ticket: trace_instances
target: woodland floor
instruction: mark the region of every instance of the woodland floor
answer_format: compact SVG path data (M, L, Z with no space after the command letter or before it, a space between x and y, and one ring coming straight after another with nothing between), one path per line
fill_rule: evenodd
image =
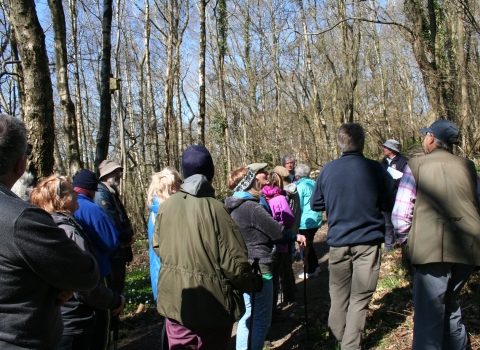
M367 319L364 349L392 349L399 350L410 349L412 344L413 306L411 299L411 278L401 266L401 252L399 248L396 251L383 256L380 277L376 293L371 301ZM314 245L320 263L321 271L318 277L306 280L307 294L308 336L305 321L304 280L297 279L296 302L283 312L288 317L284 321L272 324L267 338L271 343L268 348L277 349L336 349L328 341L327 321L330 304L328 289L328 247L326 243L326 234L327 230L326 225L316 233ZM164 318L158 315L151 301L141 302L142 298L148 298L149 288L148 253L140 250L130 269L130 275L136 277L127 282L129 306L120 323L120 339L117 348L125 350L148 349L160 349L160 333ZM477 271L464 288L459 299L463 314L463 321L470 335L472 349L480 350L480 318L478 317L480 309L480 276ZM303 262L295 262L294 267L295 277L303 271ZM229 349L235 349L235 327Z

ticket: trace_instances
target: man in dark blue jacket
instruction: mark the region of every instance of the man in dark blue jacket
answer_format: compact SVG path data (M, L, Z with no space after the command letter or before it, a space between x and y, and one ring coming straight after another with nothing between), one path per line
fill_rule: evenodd
M363 129L359 124L352 123L341 125L337 137L338 144L342 152L341 156L325 165L318 176L311 198L311 209L318 211L326 211L328 226L327 242L330 247L329 267L330 273L329 285L330 289L331 305L328 322L330 333L342 345L342 349L359 349L364 338L365 320L369 302L377 284L380 266L380 247L384 240L385 230L385 221L381 211L391 211L394 204L394 180L378 162L365 158L363 154L365 135Z

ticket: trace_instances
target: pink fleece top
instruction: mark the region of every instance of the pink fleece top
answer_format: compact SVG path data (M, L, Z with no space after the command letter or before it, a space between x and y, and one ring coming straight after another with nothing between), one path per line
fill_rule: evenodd
M289 229L295 224L295 219L293 214L288 204L288 202L285 196L285 191L278 188L277 186L273 187L267 185L262 188L262 192L265 196L268 202L271 209L273 218L287 229ZM288 251L288 244L277 244L277 251L280 253L284 253Z

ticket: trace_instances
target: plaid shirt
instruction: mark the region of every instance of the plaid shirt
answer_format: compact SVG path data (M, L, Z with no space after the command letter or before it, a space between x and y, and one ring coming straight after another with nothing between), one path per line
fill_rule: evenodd
M408 165L407 164L400 182L392 214L392 221L396 238L399 244L401 244L407 240L409 231L411 227L415 200L417 192L415 179ZM477 196L480 202L480 177L477 176Z

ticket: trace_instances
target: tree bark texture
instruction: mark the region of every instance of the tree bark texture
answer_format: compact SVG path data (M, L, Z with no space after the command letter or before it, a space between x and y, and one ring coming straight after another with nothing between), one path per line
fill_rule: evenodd
M198 111L197 124L198 140L198 144L203 145L205 144L205 120L206 116L205 107L205 74L206 40L206 32L205 15L207 0L200 0L199 3L200 29L200 37L199 60L199 92Z
M69 175L73 176L83 168L83 163L80 157L75 107L71 99L68 81L68 65L66 39L66 29L65 16L61 0L48 0L51 13L54 32L54 38L55 42L54 46L57 89L60 101L60 105L64 116L65 142L67 147L68 169Z
M112 8L112 0L103 0L102 33L102 55L101 62L100 85L100 111L99 126L96 141L95 164L95 171L96 171L100 163L107 158L109 145L111 124L112 120L111 113L111 100L110 87L111 65L111 31L113 11Z
M145 0L145 18L144 37L145 57L146 79L146 87L148 99L147 100L148 106L147 111L147 115L150 121L149 122L150 127L149 130L150 136L153 143L153 163L155 172L160 172L160 166L159 144L158 133L158 129L154 103L154 95L153 90L151 69L150 56L150 35L151 29L149 0Z
M48 176L52 173L54 164L54 124L53 113L54 109L52 84L50 77L48 58L46 50L44 33L36 14L34 0L12 0L8 2L10 7L9 22L14 28L20 56L22 62L24 95L23 103L24 118L29 136L29 141L33 146L32 161L28 164L28 169L36 178Z

